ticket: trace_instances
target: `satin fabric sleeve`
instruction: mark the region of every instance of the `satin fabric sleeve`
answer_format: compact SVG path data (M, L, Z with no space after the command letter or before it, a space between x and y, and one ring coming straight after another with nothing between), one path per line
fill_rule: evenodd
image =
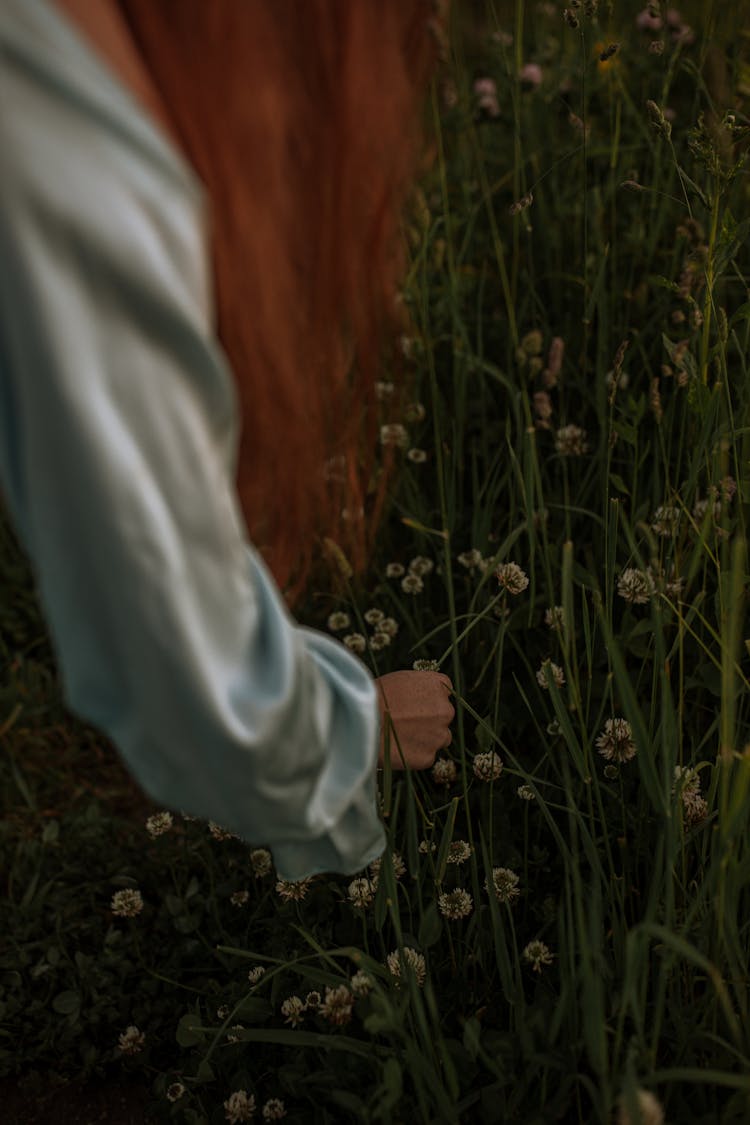
M203 214L194 193L167 171L90 127L79 104L72 107L13 68L2 75L17 111L0 112L4 157L0 174L0 483L18 531L32 558L70 709L106 732L145 791L168 807L214 820L250 842L270 846L280 876L292 880L323 871L354 872L382 853L385 840L377 813L375 774L379 727L375 685L365 666L336 640L295 624L246 533L233 484L238 419L232 379L213 332Z

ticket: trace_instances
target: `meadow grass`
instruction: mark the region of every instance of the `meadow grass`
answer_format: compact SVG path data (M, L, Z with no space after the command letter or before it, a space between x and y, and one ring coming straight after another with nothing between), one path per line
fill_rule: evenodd
M322 876L299 888L278 884L264 854L179 816L162 836L112 814L106 800L60 798L69 776L43 764L95 753L96 735L66 717L27 572L8 534L2 552L6 590L1 625L6 670L2 712L8 948L2 959L0 1064L7 1073L145 1076L153 1092L153 1120L244 1121L242 1089L261 1107L281 1097L288 1121L315 1122L727 1123L750 1120L750 1025L748 1021L750 748L746 598L749 471L748 117L747 5L697 4L671 25L636 27L637 6L621 3L571 5L567 24L557 5L516 2L469 11L457 4L446 59L429 108L436 159L409 214L410 269L403 296L413 325L403 343L413 402L395 415L387 381L379 390L387 452L404 462L367 580L311 591L303 618L348 640L377 673L429 661L452 676L457 710L454 743L434 772L381 774L381 803L390 846L379 870L355 880ZM111 914L113 892L139 889L146 906L132 919ZM131 1024L146 1036L120 1050L117 1039Z

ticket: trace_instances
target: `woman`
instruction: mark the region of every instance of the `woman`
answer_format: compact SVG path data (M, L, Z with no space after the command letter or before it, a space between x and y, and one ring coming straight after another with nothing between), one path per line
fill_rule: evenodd
M3 0L0 15L0 482L35 568L71 708L107 732L144 788L162 803L220 822L249 841L271 845L282 878L360 869L383 851L384 837L376 812L375 768L386 706L398 741L393 764L425 769L450 741L450 680L441 674L402 672L374 681L361 663L331 637L295 625L278 590L302 590L315 542L346 503L356 514L371 425L361 425L396 304L398 210L413 167L415 128L431 55L429 6L418 0L263 2L179 0ZM355 519L349 551L361 564L368 542Z

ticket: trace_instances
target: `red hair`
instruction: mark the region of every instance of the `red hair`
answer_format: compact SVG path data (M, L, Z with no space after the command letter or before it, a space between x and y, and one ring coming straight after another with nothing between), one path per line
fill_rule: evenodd
M364 565L385 486L381 473L366 519L341 522L342 507L357 514L372 486L375 446L374 384L382 372L386 343L396 337L398 283L403 267L399 233L401 209L417 165L423 99L436 49L431 24L435 5L425 0L118 0L190 160L208 192L220 338L235 373L243 416L237 485L250 533L290 597L300 593L323 534L340 543L358 571Z

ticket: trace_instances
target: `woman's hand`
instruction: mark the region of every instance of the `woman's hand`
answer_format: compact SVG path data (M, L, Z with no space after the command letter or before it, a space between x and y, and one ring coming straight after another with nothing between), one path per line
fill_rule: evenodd
M396 671L376 679L381 710L381 743L378 765L382 768L386 746L389 746L391 766L395 769L409 768L420 770L431 767L438 751L450 745L452 737L449 727L456 713L448 697L453 689L452 681L444 673L425 671Z

